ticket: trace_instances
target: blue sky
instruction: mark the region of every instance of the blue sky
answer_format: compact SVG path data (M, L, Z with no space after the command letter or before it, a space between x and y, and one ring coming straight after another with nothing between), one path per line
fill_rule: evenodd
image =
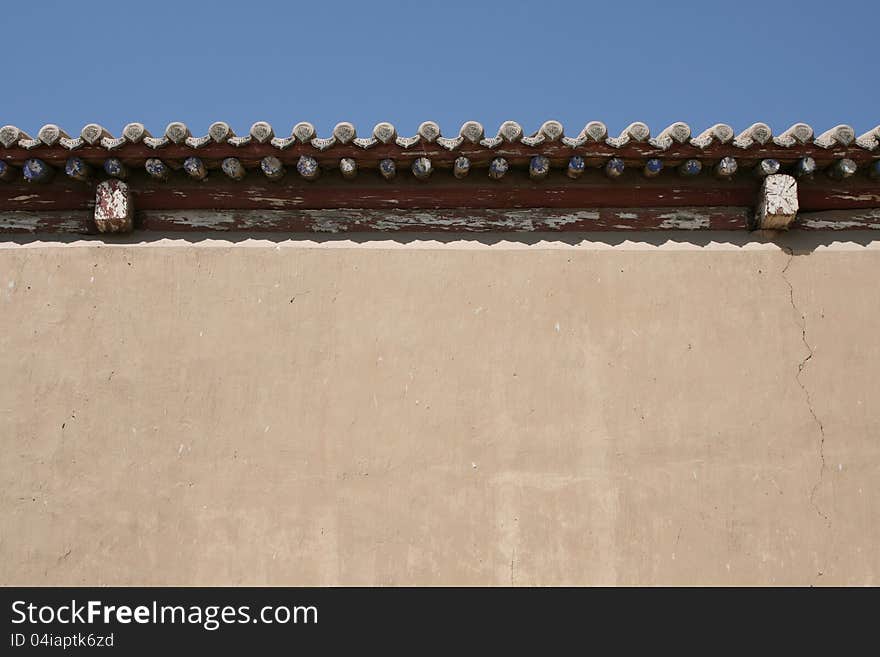
M11 123L33 134L45 123L55 123L75 134L88 122L100 123L116 135L127 122L140 121L156 134L172 119L187 122L194 134L204 134L212 121L226 120L241 134L256 120L266 120L285 136L297 121L312 121L323 136L340 120L352 121L364 135L379 121L392 121L403 135L413 134L420 121L436 120L445 134L455 134L464 120L479 120L493 134L504 119L518 120L531 133L546 119L559 119L573 135L589 120L602 120L614 134L634 120L646 121L655 134L675 120L685 120L695 133L716 122L728 122L738 131L761 119L779 133L797 120L810 123L818 133L839 123L853 124L858 135L880 123L880 96L876 69L880 16L878 0L822 2L815 1L589 2L517 2L265 2L260 0L199 2L29 2L10 0L3 5L3 66L0 124Z

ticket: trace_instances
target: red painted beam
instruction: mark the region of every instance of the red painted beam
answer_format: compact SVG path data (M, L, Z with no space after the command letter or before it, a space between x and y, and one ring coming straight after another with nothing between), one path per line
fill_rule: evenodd
M704 149L687 144L674 144L665 151L647 143L632 142L618 149L603 143L592 143L572 148L557 142L549 142L534 147L519 143L505 143L494 149L468 143L451 151L434 144L424 143L406 150L394 144L380 144L368 149L350 145L335 145L322 152L308 144L296 143L283 151L269 144L253 143L239 147L226 144L210 143L198 149L172 144L156 149L140 144L128 144L111 151L99 146L85 146L71 151L59 146L40 146L29 150L18 147L0 149L0 159L19 166L28 158L39 158L56 167L61 167L72 154L98 167L109 157L117 157L130 166L142 168L147 158L158 158L172 162L180 162L195 155L215 167L223 158L237 157L248 167L255 167L260 159L268 155L278 157L284 164L292 164L302 155L312 156L323 166L336 166L342 157L354 158L362 168L374 168L381 159L390 158L407 165L418 157L428 157L436 167L450 168L457 157L464 156L470 158L474 167L484 166L495 157L506 157L512 165L525 165L535 154L549 157L554 167L563 167L570 157L577 155L589 160L604 161L613 157L620 157L629 164L642 162L650 158L660 158L670 167L691 158L712 163L729 156L748 166L766 158L776 159L786 165L810 155L822 169L841 158L850 158L861 166L880 159L880 154L855 146L824 149L812 144L783 147L771 144L744 149L728 144L713 144Z
M516 232L677 230L682 229L741 230L747 227L752 210L742 207L714 207L710 208L599 208L587 210L533 209L516 210L455 208L434 210L365 209L221 210L152 210L135 212L134 229L158 232L191 232L236 231L310 233L383 232ZM49 212L0 212L0 233L69 233L92 234L97 232L91 213L84 211L53 211Z
M129 177L137 210L214 209L320 209L345 208L426 209L435 208L553 208L753 206L759 192L760 180L745 173L728 181L718 180L707 174L685 179L672 173L648 179L629 169L621 178L610 180L597 170L588 171L579 180L571 180L557 171L544 181L532 181L524 171L514 170L498 182L490 180L481 171L473 171L465 180L456 180L449 171L437 171L427 183L402 173L393 181L385 183L376 172L364 171L354 181L343 180L337 171L329 172L316 182L309 182L290 171L281 181L271 182L253 171L241 182L231 180L213 170L205 181L196 181L177 171L166 183L139 172ZM94 206L94 184L85 184L58 176L50 184L0 183L0 209L13 211L86 210ZM802 211L809 211L880 207L880 184L866 177L836 181L818 175L814 180L800 180L799 197Z

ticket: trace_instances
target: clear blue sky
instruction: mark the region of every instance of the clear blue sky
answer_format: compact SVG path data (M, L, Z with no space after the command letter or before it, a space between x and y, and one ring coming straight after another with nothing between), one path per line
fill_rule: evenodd
M323 136L340 120L352 121L366 135L377 121L392 121L403 135L413 134L421 120L436 120L445 134L456 134L463 120L479 120L492 135L503 120L518 120L529 133L549 118L560 120L573 135L589 120L603 120L614 134L634 120L646 121L655 134L674 120L686 120L695 133L716 122L728 122L738 131L761 119L779 132L798 120L810 123L818 133L839 123L851 123L859 134L880 123L877 63L880 59L880 1L846 1L612 1L400 2L216 0L209 3L156 0L148 2L30 2L10 0L3 3L3 67L0 124L12 123L33 134L45 123L57 123L73 135L86 123L99 122L116 135L127 122L140 121L157 134L172 120L185 121L195 134L204 134L212 121L226 120L241 134L256 120L268 120L284 136L297 121L312 121Z

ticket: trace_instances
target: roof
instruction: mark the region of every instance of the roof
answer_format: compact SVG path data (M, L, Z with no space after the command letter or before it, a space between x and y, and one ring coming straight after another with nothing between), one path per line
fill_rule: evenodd
M215 122L203 136L194 136L185 124L174 121L161 136L152 136L141 123L129 123L118 137L91 123L73 137L54 124L43 126L34 138L13 126L0 127L0 232L37 231L88 232L111 230L384 230L630 230L682 228L741 229L751 227L880 228L880 126L859 136L846 124L815 134L811 126L798 122L775 136L765 123L755 123L739 133L726 124L716 124L695 135L687 124L678 121L653 136L646 123L634 122L617 136L609 136L606 125L594 120L570 136L558 121L547 121L529 136L518 123L506 120L492 137L476 121L465 122L455 136L444 136L436 123L427 121L412 136L402 137L391 123L378 123L368 137L360 137L352 123L339 123L328 137L319 137L311 123L297 123L287 136L278 136L267 122L254 122L247 135L236 135L227 123Z
M755 123L738 133L730 125L719 123L695 134L685 122L674 123L653 136L645 123L633 122L617 136L610 136L604 122L591 121L578 131L567 135L561 122L551 120L545 122L535 134L526 136L521 125L514 121L504 121L494 136L487 136L482 125L475 121L465 122L455 136L444 136L438 124L432 121L423 122L413 136L400 136L392 123L378 123L367 137L358 136L355 126L348 122L339 123L328 137L319 137L313 125L307 122L297 123L287 136L280 136L269 123L260 121L253 124L246 135L237 136L227 123L219 121L212 124L205 135L195 137L184 122L170 122L162 135L154 136L140 123L134 122L126 125L118 137L98 124L88 124L74 137L55 124L44 125L34 138L12 125L0 127L0 147L29 149L58 145L72 151L87 146L98 146L112 152L129 144L142 144L158 150L170 145L183 145L196 150L211 144L227 144L238 147L252 143L267 144L282 151L296 144L307 144L319 152L348 143L365 150L380 144L393 144L405 151L427 142L451 151L467 143L494 149L506 143L520 143L530 146L538 146L546 142L557 142L573 148L592 143L602 143L616 149L633 142L645 143L662 152L677 144L689 144L697 148L705 148L714 144L730 144L742 150L770 144L785 148L806 144L814 144L821 148L852 145L872 152L880 146L880 125L857 138L852 127L841 124L815 135L813 128L805 123L796 123L776 136L766 123Z

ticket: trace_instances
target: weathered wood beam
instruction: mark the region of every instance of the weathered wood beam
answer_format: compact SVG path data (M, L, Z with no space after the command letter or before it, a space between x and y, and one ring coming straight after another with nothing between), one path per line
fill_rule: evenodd
M664 167L664 164L662 160L658 158L652 158L647 161L643 169L643 174L647 177L652 178L660 175Z
M763 159L753 169L754 174L760 178L776 174L778 174L781 168L781 163L775 159Z
M145 161L145 170L153 179L164 181L168 179L170 172L169 167L160 159L156 158L152 158Z
M8 211L0 210L0 234L34 234L38 233L85 234L95 234L96 230L92 211L84 210L22 211Z
M693 177L699 175L703 168L702 162L698 159L689 159L678 166L678 174L684 177Z
M139 210L134 214L134 230L203 232L208 231L259 231L296 233L327 232L418 231L479 232L680 230L684 229L741 230L752 224L753 209L746 207L629 208L556 209L458 209L412 210L381 209L279 210ZM0 233L23 234L52 233L75 234L98 234L92 211L84 210L52 211L0 211ZM799 213L790 227L805 230L880 230L880 208Z
M321 169L317 161L312 157L303 155L298 160L296 166L297 171L305 180L312 181L316 180L321 174Z
M764 178L761 187L761 191L756 205L755 220L755 228L766 230L783 230L789 227L796 217L798 209L798 189L797 182L794 177L783 174L771 174Z
M815 173L817 169L816 161L811 157L803 157L797 161L793 169L793 173L797 178L812 177Z
M579 156L574 156L569 159L566 170L566 175L573 180L580 178L584 173L586 169L586 164L584 158Z
M54 169L41 159L35 158L30 158L24 162L22 170L24 179L29 183L36 183L38 184L47 183L54 178Z
M228 178L237 181L243 180L246 176L246 170L239 160L236 158L225 158L221 164L221 169Z
M854 176L857 170L857 164L851 158L843 158L836 161L828 170L828 175L835 180L842 180Z
M614 157L609 160L605 165L604 170L607 177L612 178L618 178L622 176L625 170L625 163L622 158Z
M488 174L491 179L496 180L500 180L506 176L509 170L509 163L504 157L496 157L490 162Z
M549 175L551 168L550 160L547 157L538 155L531 158L529 166L529 175L532 180L541 180L545 178Z
M20 174L18 168L1 160L0 161L0 181L6 182L10 182L16 179Z
M714 171L715 176L721 179L728 180L732 179L738 169L738 164L736 159L728 156L721 159L715 166Z
M391 232L422 231L467 232L604 231L673 230L740 230L746 227L752 210L745 207L684 208L598 208L571 210L559 209L442 209L413 211L396 209L262 210L138 210L134 218L134 229L150 231L248 231L325 233L386 231ZM11 212L0 211L0 233L98 233L98 228L91 214L85 211Z
M128 181L139 209L151 210L227 208L231 209L432 208L542 208L721 206L753 206L758 197L761 181L753 176L738 176L721 184L708 175L688 177L664 176L645 178L640 171L627 170L621 177L611 180L594 171L573 180L561 172L553 172L543 181L532 181L526 171L510 170L500 181L472 175L459 179L448 171L433 171L429 185L409 175L399 176L392 186L387 184L374 172L360 172L355 180L345 180L336 168L312 183L297 175L289 175L271 183L262 175L252 175L241 181L232 181L220 174L199 182L179 173L167 182L152 177L142 170L132 171ZM30 185L20 178L0 184L0 210L86 210L93 204L94 196L86 185L61 176L49 185ZM880 207L880 186L866 176L836 182L824 175L799 179L800 212Z
M103 169L108 176L122 180L128 179L129 171L128 166L119 158L115 157L111 157L106 159L103 164Z
M433 165L430 159L425 157L420 157L413 161L411 168L412 173L417 180L426 181L429 179L434 170Z
M270 155L261 159L260 164L261 169L268 180L279 180L285 176L285 167L279 158Z
M746 227L752 212L751 208L597 208L573 210L535 209L506 210L492 209L468 209L402 210L397 209L257 210L216 211L204 210L182 211L139 211L136 223L138 228L155 231L233 231L244 230L278 232L316 232L320 233L433 231L461 232L612 231L663 230L740 230Z
M97 185L95 202L94 221L98 231L102 233L124 233L129 232L133 229L134 208L131 194L128 185L121 180L113 179L101 182Z
M347 180L352 180L357 176L358 170L357 162L352 158L341 158L339 164L339 171L343 178Z
M79 181L80 182L87 182L92 176L92 168L80 158L72 155L67 161L65 165L65 173L70 179Z
M868 209L854 210L839 210L799 213L795 222L795 228L811 230L880 230L880 207Z
M206 179L208 175L208 170L201 158L192 156L184 160L183 169L188 176L199 181Z
M385 158L379 162L379 171L381 175L386 181L390 181L396 178L397 170L395 159L389 158Z

